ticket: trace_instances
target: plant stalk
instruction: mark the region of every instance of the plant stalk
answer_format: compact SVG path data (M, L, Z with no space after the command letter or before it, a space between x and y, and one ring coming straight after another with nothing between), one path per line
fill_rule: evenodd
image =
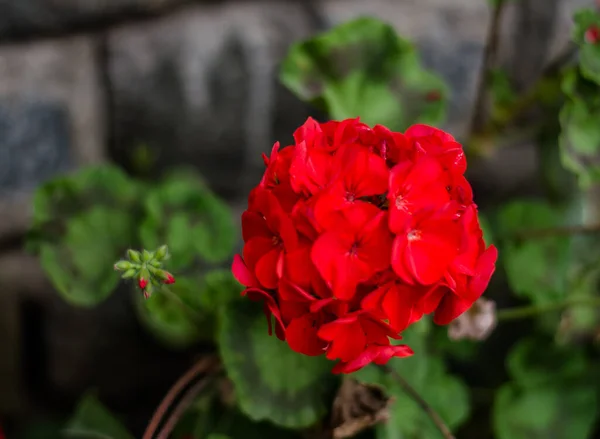
M379 366L398 383L402 388L420 407L431 419L445 439L456 439L450 429L439 415L419 394L401 375L387 365Z
M563 301L540 305L532 305L512 308L502 309L497 312L497 321L507 321L526 318L535 316L549 312L561 310L570 306L591 306L596 307L600 306L600 297L573 297Z

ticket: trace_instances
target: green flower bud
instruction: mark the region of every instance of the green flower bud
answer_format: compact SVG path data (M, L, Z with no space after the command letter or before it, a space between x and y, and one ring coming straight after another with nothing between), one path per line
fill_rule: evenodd
M147 262L153 259L153 253L149 252L148 251L144 249L142 254L142 258L143 262Z
M143 294L145 299L147 299L151 297L153 290L152 284L148 284L143 290Z
M129 258L132 262L139 263L141 262L141 257L140 252L130 249L127 252Z
M148 267L152 267L159 268L161 266L161 262L156 259L154 259L148 262Z
M115 269L120 271L127 270L133 268L133 263L132 265L129 261L121 260L122 261L118 261L114 266Z
M168 255L168 246L166 245L162 245L155 253L155 258L159 261L161 261L165 259Z
M150 272L156 277L161 280L165 281L169 279L168 274L170 274L166 271L161 269L150 267L149 268Z
M150 280L150 273L148 269L146 268L142 268L139 273L139 279L145 279L146 281Z
M124 279L126 279L135 277L137 273L137 270L133 268L128 270L122 275L123 280Z

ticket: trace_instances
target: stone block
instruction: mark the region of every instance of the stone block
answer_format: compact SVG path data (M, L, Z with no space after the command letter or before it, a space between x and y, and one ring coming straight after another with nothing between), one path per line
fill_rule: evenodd
M134 14L141 14L158 13L166 8L183 2L183 0L59 0L52 1L41 0L0 0L0 37L27 36L33 36L41 32L61 32L70 31L73 27L78 28L103 24Z
M27 228L30 209L26 208L32 190L41 183L76 166L100 162L104 156L105 129L104 122L104 98L96 60L94 43L90 39L81 37L72 39L50 40L38 43L14 44L0 47L0 216L10 219L0 227L0 241L5 234L15 234Z
M137 146L144 143L155 155L158 169L177 164L187 164L198 169L219 194L234 198L247 191L248 184L257 182L263 165L260 154L270 150L280 131L279 127L297 126L309 115L304 105L295 100L276 83L276 68L291 42L311 34L311 21L301 3L256 2L235 2L190 8L155 22L118 28L109 35L109 71L112 87L115 142L113 155L121 163L130 162Z

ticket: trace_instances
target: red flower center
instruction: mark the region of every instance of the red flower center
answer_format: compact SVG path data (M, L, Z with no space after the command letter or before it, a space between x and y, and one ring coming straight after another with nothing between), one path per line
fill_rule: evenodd
M420 230L412 230L408 233L407 238L409 241L413 241L420 240L422 236L422 234Z

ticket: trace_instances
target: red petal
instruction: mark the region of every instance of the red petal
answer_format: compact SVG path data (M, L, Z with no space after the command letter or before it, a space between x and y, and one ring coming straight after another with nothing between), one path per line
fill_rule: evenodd
M260 236L265 237L271 237L272 234L267 225L266 221L260 213L251 211L245 211L242 215L241 222L242 220L242 235L245 242L249 240L254 237Z
M241 284L247 287L259 287L258 282L256 278L252 272L248 268L244 262L241 256L236 254L233 259L232 268L232 272L237 281Z
M392 357L407 357L414 354L413 350L409 347L405 345L389 346L381 346L373 345L370 346L358 356L350 361L346 362L340 362L333 368L332 372L335 374L343 373L348 374L356 371L364 367L373 362L379 365L385 365Z
M471 292L470 298L476 300L481 296L487 287L492 276L495 270L495 266L498 256L498 250L494 245L490 245L481 255L478 260L476 268L476 273L469 283L469 288Z
M247 265L251 270L255 270L256 265L261 258L268 253L275 249L274 242L272 237L269 238L265 237L258 236L253 238L246 242L243 249L243 258Z
M273 249L258 260L255 270L256 276L261 285L268 289L276 289L279 278L277 272L277 266L281 253L279 249Z
M328 348L326 356L329 360L340 359L343 361L348 361L361 353L366 345L366 337L358 320L348 323L340 319L322 326L318 332L318 336L324 340L331 342Z
M435 312L433 322L439 325L447 325L470 308L474 302L462 299L454 293L449 291L443 298Z
M382 302L382 308L389 320L390 325L398 332L402 331L412 323L411 316L418 300L418 296L420 291L416 286L400 285L395 284L389 289Z
M292 320L286 329L286 339L291 349L302 354L310 356L317 356L324 353L327 343L317 337L318 325L318 318L313 314L306 314L303 316Z

